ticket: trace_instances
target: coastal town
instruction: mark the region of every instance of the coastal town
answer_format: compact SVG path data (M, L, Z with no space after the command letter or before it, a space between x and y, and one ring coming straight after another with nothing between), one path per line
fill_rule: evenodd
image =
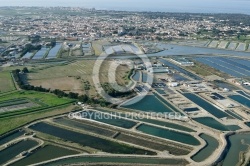
M92 8L68 7L0 7L0 157L0 165L8 166L39 165L81 165L126 166L131 165L146 166L186 165L191 166L220 166L249 165L250 161L249 147L250 143L250 21L250 15L240 14L217 14L146 12L103 10Z

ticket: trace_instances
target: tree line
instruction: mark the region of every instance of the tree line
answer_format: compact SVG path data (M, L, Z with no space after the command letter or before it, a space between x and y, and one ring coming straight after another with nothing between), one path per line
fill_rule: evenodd
M29 84L25 84L25 83L22 79L22 74L28 73L29 72L27 68L26 67L22 69L24 70L17 69L12 71L12 73L13 77L20 88L24 90L31 90L35 91L48 93L52 93L59 97L59 98L66 97L71 99L75 99L81 102L86 103L91 105L98 104L101 106L106 106L115 107L115 105L110 105L112 104L108 102L101 98L92 98L86 95L87 94L81 95L80 95L77 93L72 92L66 93L63 91L59 89L52 90L50 89L44 88L41 86L34 86Z

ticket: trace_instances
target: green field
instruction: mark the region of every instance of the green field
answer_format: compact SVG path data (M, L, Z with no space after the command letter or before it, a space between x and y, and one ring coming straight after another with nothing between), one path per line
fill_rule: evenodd
M43 93L32 91L19 91L15 92L0 96L0 103L5 103L11 101L19 102L20 99L24 99L29 100L37 104L37 106L35 107L13 111L1 113L0 116L0 126L1 126L0 130L0 134L4 133L8 131L32 121L36 119L42 118L47 116L56 115L56 114L71 111L72 107L73 108L71 103L75 100L73 100L65 98L59 98L53 94ZM71 108L69 109L64 110L66 109L65 108Z
M73 101L70 99L64 98L60 98L52 94L38 92L32 91L18 91L16 92L2 96L0 96L0 102L2 101L14 99L26 98L36 102L41 103L45 106L52 106L59 105Z
M15 87L12 80L11 75L9 72L0 72L0 81L1 79L0 84L0 93L6 92L10 91L15 90Z
M5 107L11 105L15 105L28 103L26 102L29 102L24 99L15 99L13 100L9 100L1 102L0 103L0 107Z
M35 114L30 114L22 116L18 116L13 118L5 118L0 120L0 127L1 125L0 131L0 135L5 133L11 130L13 130L26 124L42 118L45 118L50 116L54 116L60 114L66 113L72 111L70 110L74 109L74 106L70 105L70 106L68 105L54 109L45 110L41 112L33 113Z

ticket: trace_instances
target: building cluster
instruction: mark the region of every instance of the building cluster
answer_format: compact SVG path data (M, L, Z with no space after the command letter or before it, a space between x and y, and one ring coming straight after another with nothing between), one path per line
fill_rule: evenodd
M116 37L122 36L131 39L154 40L166 40L184 38L191 38L202 30L209 31L216 29L223 31L234 31L232 30L240 31L240 29L249 30L249 26L240 25L236 26L230 26L212 17L204 16L185 17L185 15L180 15L180 17L173 17L167 14L157 17L157 14L152 13L134 12L111 11L77 8L61 8L40 8L34 9L28 14L24 12L26 8L22 8L23 14L17 15L11 15L0 18L0 31L4 31L6 34L15 35L36 35L53 37L65 39L87 40L91 40L106 37ZM30 11L28 7L26 11Z

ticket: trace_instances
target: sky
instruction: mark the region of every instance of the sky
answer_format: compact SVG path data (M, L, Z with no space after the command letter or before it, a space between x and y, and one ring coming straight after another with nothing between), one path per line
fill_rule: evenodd
M151 11L174 12L180 12L211 13L239 13L250 14L250 0L0 0L0 6L43 6L47 7L52 6L61 6L70 7L68 6L77 7L85 7L90 8L94 7L98 9L107 9L137 11Z

